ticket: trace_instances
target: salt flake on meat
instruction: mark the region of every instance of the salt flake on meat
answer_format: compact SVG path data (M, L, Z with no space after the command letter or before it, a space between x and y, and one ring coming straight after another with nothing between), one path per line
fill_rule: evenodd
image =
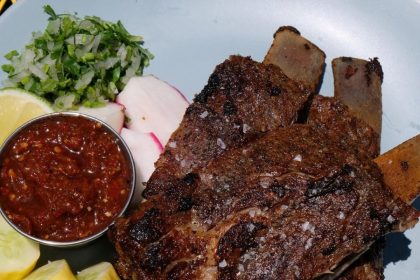
M296 161L301 162L302 160L302 156L299 154L297 155L293 158L293 161Z
M226 267L227 265L227 263L225 259L219 263L219 267L222 268Z
M198 116L202 119L203 119L207 117L209 113L207 112L209 111L205 111Z
M246 133L251 130L251 127L249 125L245 124L243 124L243 133Z
M305 250L307 250L312 247L313 242L313 238L309 238L305 243Z
M310 231L313 235L315 232L315 226L313 225L308 221L306 221L306 222L302 224L302 227L303 231Z
M248 231L251 232L255 229L255 228L254 224L251 223L247 225Z
M218 146L222 149L226 149L226 145L221 138L217 138L217 141L216 142Z
M390 214L387 218L387 221L392 224L394 221L395 223L395 218L391 215Z

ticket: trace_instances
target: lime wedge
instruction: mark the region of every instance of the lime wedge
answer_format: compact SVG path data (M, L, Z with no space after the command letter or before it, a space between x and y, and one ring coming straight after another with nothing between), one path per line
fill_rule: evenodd
M107 262L102 262L100 263L85 269L80 272L76 276L78 280L120 280L115 270L111 264Z
M52 106L49 102L38 96L29 92L19 89L8 88L4 89L0 89L0 145L4 142L7 137L17 128L24 123L40 115L53 112Z
M0 279L16 280L21 279L32 271L40 255L39 244L28 239L17 232L7 223L0 214Z
M76 279L72 273L68 264L65 260L58 260L49 263L37 269L24 279L25 280L76 280Z

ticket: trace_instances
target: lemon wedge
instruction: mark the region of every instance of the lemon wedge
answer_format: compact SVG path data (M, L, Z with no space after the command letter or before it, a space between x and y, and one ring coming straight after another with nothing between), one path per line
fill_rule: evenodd
M68 264L65 260L58 260L49 263L37 269L23 280L76 280Z
M106 262L102 262L90 267L83 270L77 274L77 280L118 280L120 279L117 274L111 263Z
M21 279L32 271L40 255L39 244L28 239L17 232L6 222L4 218L0 214L0 279L16 280Z
M34 118L43 114L49 113L54 111L50 103L42 98L36 95L21 89L9 88L4 89L0 89L0 145L4 142L7 137L17 128L24 123Z

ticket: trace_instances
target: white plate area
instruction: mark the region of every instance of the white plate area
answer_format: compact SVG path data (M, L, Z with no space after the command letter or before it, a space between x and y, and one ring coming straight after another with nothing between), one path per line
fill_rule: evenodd
M20 0L0 17L0 56L14 49L21 50L29 40L32 31L44 30L48 18L42 11L42 5L49 4L59 13L76 12L81 16L95 15L111 21L121 20L131 33L145 36L146 47L156 56L145 73L151 73L177 87L190 98L202 89L214 67L232 54L250 55L253 59L261 61L272 42L272 35L280 25L293 25L307 38L324 50L327 56L327 66L321 91L325 95L333 95L333 82L330 62L336 56L350 56L364 58L378 57L384 70L383 95L383 124L382 153L420 133L420 0L394 1L390 0L358 1L238 1L205 1L183 0L179 1L105 0L44 1L38 0ZM420 279L420 225L402 235L394 235L386 250L386 279ZM59 251L44 248L44 259L68 258L77 269L111 257L105 256L109 250L105 240L84 248ZM0 80L5 79L5 73L0 73ZM1 56L0 64L6 63L5 59ZM419 199L416 207L420 208Z

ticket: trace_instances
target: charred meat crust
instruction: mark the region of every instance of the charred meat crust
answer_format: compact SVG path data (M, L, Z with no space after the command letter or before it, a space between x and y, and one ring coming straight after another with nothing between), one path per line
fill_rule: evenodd
M298 35L302 35L301 34L298 29L292 26L282 26L278 28L277 31L273 34L273 38L275 38L278 33L281 32L285 31L286 30L290 31Z
M372 86L372 72L366 70L371 62L355 58L347 57L342 57L341 59L333 60L334 86L335 86L334 95L356 113L356 115L368 124L378 133L378 137L372 140L377 142L376 144L378 152L380 145L380 135L382 118L381 101L381 86L382 78L373 77L375 82ZM383 265L382 254L374 252L382 250L373 248L367 252L357 261L350 266L344 273L343 279L367 279L378 280L383 278ZM363 83L364 78L368 83ZM362 149L367 147L361 145ZM363 139L359 143L364 143ZM352 134L357 136L357 133ZM379 63L376 58L377 64Z
M377 57L374 58L369 60L370 61L366 63L365 67L365 71L366 79L368 86L370 85L371 81L371 75L372 73L376 73L379 77L382 84L383 80L383 75L382 67Z
M385 241L383 237L372 246L368 252L367 252L359 259L352 265L351 269L346 270L337 280L360 280L364 279L375 280L384 280L383 267L383 250Z
M245 252L251 248L255 248L259 245L257 240L259 232L267 228L263 223L255 222L239 222L239 223L231 227L219 240L217 248L217 263L221 265L218 276L219 279L234 279L238 271L238 265L240 270L245 269L241 265L241 257Z
M129 232L130 237L134 239L139 242L153 242L157 240L161 237L162 233L161 223L163 222L161 219L160 210L157 208L149 208L144 214L142 219L138 223L134 224L130 227Z
M274 113L285 111L290 123L278 124L287 117L268 118L268 123L258 123L258 119L265 120L266 116L257 110L245 110L247 102L237 102L245 95L249 103L273 105L264 98L281 98L288 94L289 81L286 76L279 85L265 78L264 69L257 64L247 65L247 58L233 57L215 69L222 75L215 75L205 90L189 108L181 126L170 141L175 141L182 151L174 151L167 148L149 185L148 201L129 217L118 220L110 233L119 255L116 267L124 279L276 279L312 279L332 269L347 256L361 251L387 231L404 229L414 224L419 214L392 196L382 184L380 172L362 146L357 146L358 134L354 138L347 136L347 131L335 132L340 136L330 137L328 125L293 125L287 128L278 128L293 123L298 109L310 93L297 83L291 83L300 95L294 107L287 103L274 105ZM233 73L245 74L262 83L253 84L243 78L223 80L225 75L229 76ZM238 131L234 139L225 138L225 131L231 132L232 127ZM149 230L137 229L136 224L149 225ZM194 146L192 154L182 154L183 150L191 149L192 142ZM258 99L248 100L257 89ZM353 121L351 129L359 128L358 123ZM258 117L254 119L246 115L248 111ZM209 147L205 139L215 143ZM349 143L354 143L354 147L349 149ZM232 81L238 85L226 85ZM237 62L244 65L232 65Z
M370 76L372 73L376 73L379 77L382 84L383 80L383 72L382 67L377 57L372 58L374 59L371 58L366 62L365 67L366 80L368 85L370 84ZM340 57L341 61L346 63L350 63L353 62L353 58L351 57Z
M416 222L417 212L391 195L382 183L380 171L365 152L349 149L347 144L328 137L326 130L307 125L292 125L291 127L274 130L240 148L228 151L213 161L206 167L196 171L198 178L188 187L176 188L174 193L165 192L153 197L141 206L138 214L132 216L113 232L114 240L118 243L120 262L125 264L125 269L132 271L135 279L169 279L169 272L176 266L176 275L194 275L193 279L201 279L206 272L220 279L312 279L331 269L347 256L361 251L387 231L402 229ZM158 207L160 211L162 226L160 240L140 242L126 234L126 229L147 219L150 209ZM185 211L178 210L179 205L187 193L192 196L192 209ZM185 259L190 263L202 261L200 265L180 265ZM316 195L307 195L314 190L316 185Z
M377 143L371 142L371 147L376 146L377 153L371 153L371 156L375 156L379 153L380 141L380 136L381 120L381 89L378 77L372 77L372 73L367 73L366 67L371 62L355 58L347 57L333 60L333 64L335 92L335 96L349 106L349 110L353 110L357 116L363 119L366 123L370 124L375 131L373 139L368 139ZM374 254L375 250L370 250L362 256L360 260L351 265L344 273L343 279L373 279L381 279L383 276L383 266L382 255L378 253ZM365 145L366 139L372 135L365 133L360 133L360 131L370 131L362 128L368 124L363 125L363 122L357 121L359 129L351 128L351 121L345 131L352 131L351 135L355 135L354 140L359 138L356 144L360 145L360 149L365 149L370 147ZM370 211L371 217L375 217L377 213L374 211ZM371 78L375 80L375 84L371 84ZM334 119L342 121L341 116ZM334 114L333 109L329 114ZM366 78L370 80L365 82Z
M307 189L306 196L310 198L326 194L330 192L335 192L339 190L344 190L342 191L350 190L352 186L353 181L349 175L353 172L353 168L349 165L344 165L341 170L336 171L336 170L322 179L312 182Z
M278 67L255 62L248 57L231 56L228 60L217 66L203 90L195 98L194 103L189 106L180 126L173 134L169 142L177 143L176 148L166 147L165 151L156 164L157 169L152 176L143 195L148 198L170 187L165 178L175 175L179 178L205 165L211 160L228 150L236 148L266 132L281 127L288 126L297 119L298 113L310 94L310 91L301 84L290 80Z
M352 62L353 60L353 58L351 57L341 57L342 62Z
M379 155L380 148L379 145L379 135L366 123L352 114L347 106L335 98L319 96L315 96L311 105L309 112L308 123L320 128L326 129L329 136L337 141L341 141L344 145L345 142L349 147L357 150L360 152L366 151L370 156L370 158L374 158Z

